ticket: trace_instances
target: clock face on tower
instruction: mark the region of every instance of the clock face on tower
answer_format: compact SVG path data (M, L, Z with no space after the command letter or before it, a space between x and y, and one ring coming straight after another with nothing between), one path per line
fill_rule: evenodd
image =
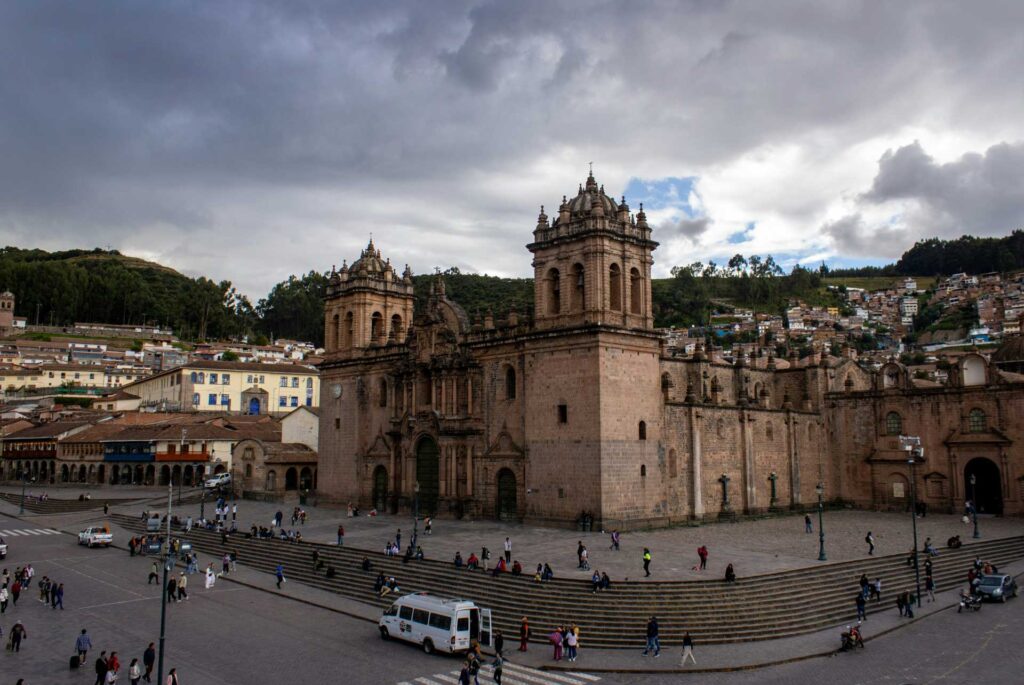
M331 390L332 394L335 399L340 398L342 394L342 385L337 383L331 386Z

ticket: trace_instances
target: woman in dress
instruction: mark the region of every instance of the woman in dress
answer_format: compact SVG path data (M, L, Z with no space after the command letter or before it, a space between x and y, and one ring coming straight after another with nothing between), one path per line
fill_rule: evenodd
M208 590L214 587L216 580L216 575L213 566L212 561L208 566L206 570L205 584L205 588Z

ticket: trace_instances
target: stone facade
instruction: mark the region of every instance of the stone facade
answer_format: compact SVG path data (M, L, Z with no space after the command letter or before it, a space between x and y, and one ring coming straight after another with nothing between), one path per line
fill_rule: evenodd
M407 267L401 279L371 242L353 265L332 273L325 306L326 350L321 376L318 480L321 498L389 511L504 518L553 525L574 525L584 513L593 515L595 526L629 528L735 516L816 503L819 482L827 499L848 499L867 506L900 506L880 495L892 471L875 452L889 443L877 437L879 421L889 403L908 412L907 428L930 433L955 458L945 466L931 462L916 471L930 504L954 508L964 494L951 470L977 451L978 434L950 434L962 421L967 394L988 395L984 406L1003 442L994 447L1001 472L1021 475L1011 408L1021 415L1024 387L1004 372L967 368L973 379L981 372L997 393L963 387L934 390L910 381L890 388L891 367L876 374L859 366L852 354L842 357L739 358L729 363L699 347L693 355L678 355L653 328L650 276L654 243L642 208L633 216L627 204L608 197L591 175L572 200L564 197L553 223L541 208L531 244L536 293L533 316L509 315L472 322L446 294L443 278L435 278L424 310L413 316L412 278ZM931 423L911 423L909 407L923 406L925 396L940 404ZM1020 481L1004 486L1006 511L1020 505ZM935 446L928 442L925 460L931 460Z

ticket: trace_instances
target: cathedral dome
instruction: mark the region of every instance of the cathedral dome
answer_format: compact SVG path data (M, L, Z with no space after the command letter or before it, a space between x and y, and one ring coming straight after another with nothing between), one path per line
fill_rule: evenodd
M380 253L379 249L376 249L371 239L367 247L363 249L360 256L352 265L349 269L350 273L357 275L383 275L385 271L391 270L391 266L382 259Z
M591 172L587 179L586 186L580 185L578 195L566 201L560 209L568 210L570 216L574 217L595 213L610 217L614 217L620 208L618 203L604 192L603 186L599 187Z

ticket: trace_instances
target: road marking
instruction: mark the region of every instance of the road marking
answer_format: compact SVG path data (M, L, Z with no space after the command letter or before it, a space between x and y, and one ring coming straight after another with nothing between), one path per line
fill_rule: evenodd
M60 531L49 529L12 529L8 530L4 530L0 531L0 535L5 536L10 536L45 535L60 534Z
M503 674L502 681L504 685L583 685L601 680L601 678L590 674L575 672L559 672L543 671L530 667L522 666L505 661L503 667ZM418 677L411 681L401 681L396 685L412 685L416 683L423 685L438 685L442 683L458 684L459 670L455 670L448 673L435 673L429 676ZM480 670L481 679L493 679L493 666L489 664L482 664Z

